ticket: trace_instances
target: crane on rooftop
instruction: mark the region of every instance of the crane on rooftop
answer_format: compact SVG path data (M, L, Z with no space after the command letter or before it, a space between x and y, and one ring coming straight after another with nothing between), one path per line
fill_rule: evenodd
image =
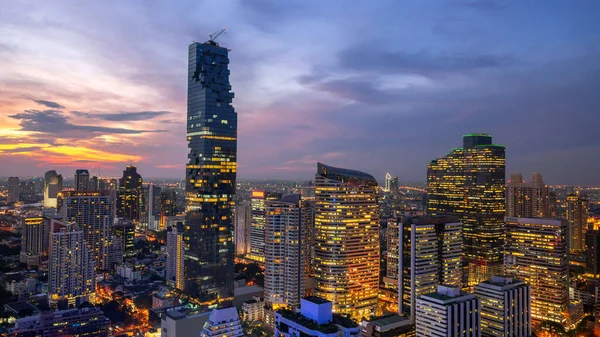
M210 37L208 41L209 42L217 43L214 41L221 35L225 33L226 33L226 28L223 28L222 30L217 33L213 33L209 34Z

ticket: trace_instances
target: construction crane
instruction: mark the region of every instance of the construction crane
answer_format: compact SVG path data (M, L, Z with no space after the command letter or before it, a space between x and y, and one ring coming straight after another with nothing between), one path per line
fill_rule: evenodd
M223 28L220 32L216 33L213 33L209 34L210 37L209 41L216 42L213 40L215 40L221 35L225 33L226 33L226 28Z

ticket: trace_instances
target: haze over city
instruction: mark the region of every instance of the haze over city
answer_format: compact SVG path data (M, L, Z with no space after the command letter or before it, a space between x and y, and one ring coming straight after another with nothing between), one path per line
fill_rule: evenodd
M239 116L238 129L239 178L312 179L317 161L364 170L381 180L388 170L404 181L426 181L426 163L445 154L452 147L461 147L461 134L481 131L493 135L495 143L506 145L507 172L520 171L526 176L541 170L548 184L597 184L597 168L600 164L600 139L597 135L600 84L599 1L558 2L451 1L437 2L356 2L351 7L340 1L201 1L147 2L3 1L0 5L0 175L38 176L52 168L70 178L76 168L98 168L103 176L119 176L125 165L134 164L145 177L183 178L188 151L185 138L187 46L227 27L219 42L229 49L233 104Z

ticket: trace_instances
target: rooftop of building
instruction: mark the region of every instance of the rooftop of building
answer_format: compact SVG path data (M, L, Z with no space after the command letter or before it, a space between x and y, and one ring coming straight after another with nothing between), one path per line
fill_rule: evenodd
M290 310L285 309L277 310L277 314L279 314L284 318L288 320L296 323L310 330L318 331L322 333L327 334L335 333L339 331L339 327L335 323L331 322L327 324L319 324L313 320L306 317L299 313L294 312Z
M342 182L353 181L361 181L366 184L370 186L377 186L377 182L375 178L371 175L360 171L329 166L318 162L317 165L317 174L326 178Z
M381 327L385 327L394 325L395 326L400 326L410 324L410 321L408 317L402 316L395 314L391 314L393 315L388 315L377 318L375 318L367 322L374 325Z
M213 309L209 317L209 321L215 324L219 324L239 320L237 309L234 307L229 307L227 308Z
M424 299L432 300L441 304L446 304L463 300L468 300L466 299L474 298L474 295L467 293L462 291L458 288L443 286L438 286L438 291L430 294L422 295L421 298Z
M309 297L304 297L304 299L313 303L318 304L323 304L331 302L327 300L320 297L314 296L307 296Z
M484 281L479 284L481 286L485 286L487 285L495 287L506 288L511 288L516 286L523 285L526 283L522 281L517 279L504 277L500 276L491 276L493 277L489 280Z
M25 312L29 312L30 316L32 314L38 313L39 311L37 307L27 302L23 301L18 301L20 302L16 302L5 304L4 306L5 310L13 312L17 314L19 314Z

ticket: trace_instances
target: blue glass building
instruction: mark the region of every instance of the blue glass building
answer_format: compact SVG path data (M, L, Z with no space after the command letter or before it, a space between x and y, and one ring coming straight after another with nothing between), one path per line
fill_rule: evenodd
M215 303L233 299L234 244L233 239L234 228L232 214L236 182L237 142L237 115L232 105L233 94L229 83L228 50L210 40L204 43L194 43L189 46L187 127L187 138L189 150L189 162L186 168L186 223L184 227L184 258L185 292L203 303Z

